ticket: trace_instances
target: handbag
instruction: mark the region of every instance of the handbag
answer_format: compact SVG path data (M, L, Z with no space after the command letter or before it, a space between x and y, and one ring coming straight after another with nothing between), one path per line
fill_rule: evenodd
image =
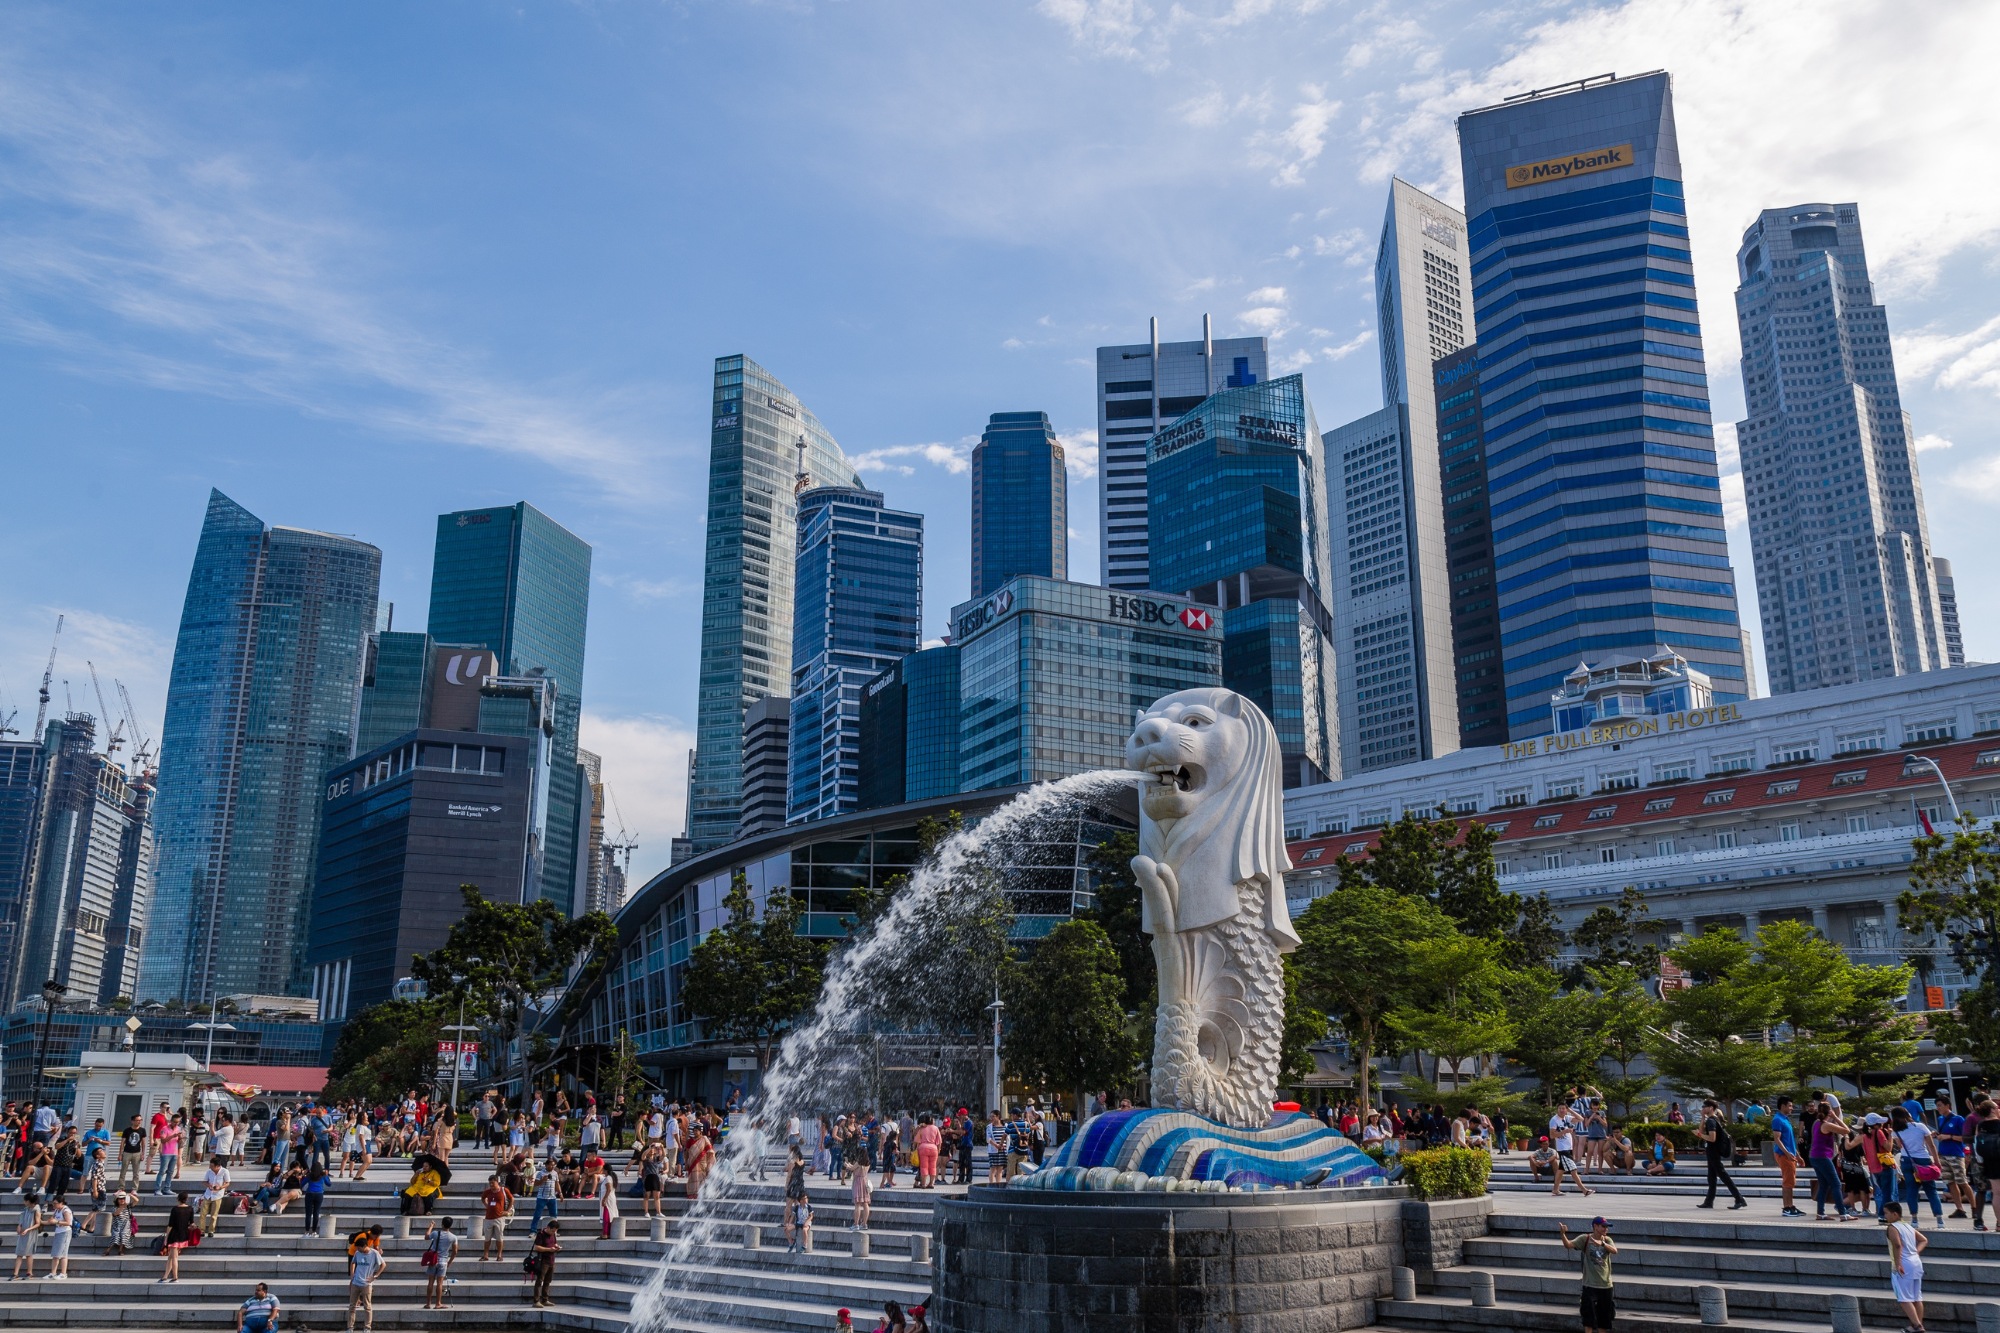
M1915 1179L1919 1182L1934 1182L1941 1178L1941 1169L1933 1163L1926 1162L1918 1164L1914 1171Z

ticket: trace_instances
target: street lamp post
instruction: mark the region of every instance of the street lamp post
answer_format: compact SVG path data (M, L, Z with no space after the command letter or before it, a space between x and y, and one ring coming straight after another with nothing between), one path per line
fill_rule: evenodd
M143 1024L135 1015L127 1019L124 1025L127 1030L126 1044L130 1048L132 1056L131 1065L128 1070L127 1087L137 1087L136 1071L137 1051L137 1034Z
M191 1028L206 1029L206 1043L203 1064L204 1070L212 1070L212 1062L214 1033L219 1030L226 1031L236 1031L235 1025L217 1022L219 998L211 997L211 1016L207 1022L190 1024Z
M1933 1065L1943 1065L1947 1081L1947 1097L1953 1113L1956 1114L1957 1104L1952 1066L1963 1062L1963 1057L1946 1055L1928 1062Z
M47 1062L53 1015L60 1000L68 988L52 976L41 988L46 1007L44 1027L41 1039L35 1074L33 1104L30 1111L38 1110L42 1103L44 1072Z
M999 986L996 981L994 1001L986 1007L993 1012L992 1049L992 1075L990 1109L1002 1109L1003 1077L1001 1056L1002 1014L1005 1006L1000 996Z

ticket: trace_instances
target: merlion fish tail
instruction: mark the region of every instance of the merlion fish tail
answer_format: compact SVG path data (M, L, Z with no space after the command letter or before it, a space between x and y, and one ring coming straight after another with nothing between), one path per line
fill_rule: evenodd
M1154 1105L1174 1106L1238 1128L1267 1125L1280 1071L1284 984L1281 954L1261 921L1262 889L1255 883L1238 884L1239 911L1231 920L1192 931L1173 930L1172 903L1177 899L1172 868L1141 856L1132 863L1153 919L1153 945L1160 974L1161 1007L1157 1013L1152 1077Z

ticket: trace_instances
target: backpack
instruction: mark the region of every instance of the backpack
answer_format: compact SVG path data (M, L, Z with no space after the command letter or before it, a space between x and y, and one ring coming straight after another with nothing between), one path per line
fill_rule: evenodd
M1720 1156L1727 1157L1732 1155L1735 1149L1734 1141L1729 1131L1727 1124L1717 1117L1717 1128L1713 1148Z

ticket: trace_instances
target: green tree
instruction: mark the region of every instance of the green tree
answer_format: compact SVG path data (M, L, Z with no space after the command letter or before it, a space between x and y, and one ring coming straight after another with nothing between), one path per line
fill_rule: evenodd
M529 1083L537 1073L526 1036L538 1016L532 1002L568 984L567 996L581 996L614 953L618 942L617 926L600 910L572 920L552 902L539 898L521 905L487 901L475 884L461 884L465 913L450 929L444 946L413 958L412 976L425 983L432 999L465 999L467 1016L484 1018L496 1024L503 1046L512 1045L514 1070Z
M1516 918L1514 898L1499 889L1492 854L1497 837L1479 821L1471 821L1462 829L1456 821L1441 815L1434 819L1410 810L1400 820L1383 828L1373 851L1364 859L1337 858L1335 864L1341 889L1369 884L1421 899L1436 907L1468 935L1497 938Z
M705 1035L712 1039L752 1044L761 1070L769 1067L772 1047L785 1031L813 1009L821 992L829 943L803 934L803 903L788 893L770 892L760 919L743 873L738 871L724 902L729 919L706 935L692 951L681 989L690 1011L703 1019Z
M344 1024L330 1059L326 1095L334 1099L354 1098L373 1104L401 1097L404 1092L433 1081L436 1076L437 1046L452 1015L444 999L433 998L418 1000L393 999L362 1009Z
M1598 1081L1608 1104L1618 1107L1620 1116L1628 1119L1647 1096L1656 1080L1651 1076L1633 1077L1630 1067L1645 1055L1660 1017L1657 1003L1648 993L1635 966L1616 966L1586 971L1597 992L1591 1006L1590 1024L1599 1035L1602 1051L1598 1060L1618 1066L1618 1078Z
M1745 974L1770 986L1774 1001L1773 1020L1790 1028L1789 1040L1779 1048L1791 1072L1791 1086L1804 1088L1814 1079L1848 1067L1849 1051L1836 1020L1852 998L1853 967L1844 950L1828 941L1809 925L1793 920L1781 920L1763 926L1756 936L1756 962Z
M1326 1039L1329 1028L1328 1015L1306 1002L1300 992L1299 971L1290 954L1284 957L1285 993L1285 1015L1281 1051L1281 1078L1293 1086L1316 1071L1317 1065L1310 1048Z
M1626 886L1617 903L1598 906L1571 934L1572 941L1587 953L1584 963L1593 969L1605 970L1625 965L1639 978L1650 978L1658 973L1658 948L1639 941L1640 934L1657 933L1666 929L1669 924L1650 915L1643 895L1634 886Z
M1103 928L1094 922L1075 920L1063 923L1033 945L1025 960L1010 964L1003 972L1002 988L1008 1022L1002 1048L1003 1060L1024 1080L1041 1087L1074 1092L1079 1124L1090 1088L1111 1089L1129 1082L1136 1071L1141 1045L1127 1024L1118 954Z
M1141 930L1143 895L1131 870L1131 861L1138 853L1137 834L1124 830L1089 852L1088 863L1096 877L1095 906L1076 915L1101 925L1118 955L1126 1009L1150 1013L1157 1005L1157 967L1149 936Z
M1918 1046L1916 1018L1902 1011L1915 970L1906 965L1853 965L1848 972L1843 1003L1826 1023L1827 1034L1845 1051L1843 1069L1859 1093L1869 1073L1891 1073L1914 1058ZM1971 1048L1952 1042L1955 1034L1946 1030L1947 1022L1961 1022L1971 1012L1963 995L1957 1012L1932 1015L1933 1036L1950 1051L1966 1051ZM1994 1028L1993 1056L2000 1060L2000 1027Z
M1505 1049L1514 1040L1517 1029L1506 1015L1505 990L1508 974L1498 959L1502 948L1496 940L1454 934L1420 941L1413 946L1414 980L1406 1001L1387 1016L1388 1024L1409 1044L1450 1063L1454 1087L1459 1081L1462 1062Z
M1405 1006L1423 979L1418 975L1417 946L1425 941L1447 938L1454 933L1451 920L1424 897L1404 894L1365 878L1345 880L1343 886L1313 901L1295 923L1302 942L1292 956L1304 999L1341 1024L1354 1048L1359 1093L1365 1105L1370 1095L1370 1062L1391 1030L1386 1023L1391 1012Z
M1532 899L1509 895L1517 914L1515 920L1504 933L1506 944L1502 959L1510 969L1548 968L1569 939L1560 926L1558 915L1545 892Z
M1776 985L1758 964L1750 945L1731 927L1716 925L1666 955L1694 979L1692 986L1670 990L1661 1000L1661 1033L1650 1049L1656 1066L1671 1086L1684 1097L1713 1096L1728 1109L1737 1101L1764 1097L1786 1084L1786 1057L1762 1043L1762 1033L1779 1011Z
M1961 992L1955 1009L1926 1015L1933 1037L1945 1052L1964 1055L1988 1071L2000 1070L2000 989L1990 971L1974 986ZM1895 1067L1871 1061L1870 1067L1879 1069ZM1903 984L1908 985L1907 968ZM1908 1017L1901 1021L1913 1023Z
M1595 998L1585 989L1565 990L1560 977L1546 967L1530 967L1513 972L1508 987L1507 1012L1516 1029L1514 1039L1503 1053L1538 1079L1543 1107L1551 1107L1567 1088L1587 1080L1606 1050Z
M1994 961L2000 956L2000 830L1978 828L1975 816L1963 815L1956 827L1914 840L1909 889L1898 897L1902 926L1911 933L1932 932L1948 939L1955 963L1977 984L1961 994L1956 1012L1931 1016L1935 1037L1952 1053L1969 1056L1988 1069L2000 1068L2000 978L1995 975Z

